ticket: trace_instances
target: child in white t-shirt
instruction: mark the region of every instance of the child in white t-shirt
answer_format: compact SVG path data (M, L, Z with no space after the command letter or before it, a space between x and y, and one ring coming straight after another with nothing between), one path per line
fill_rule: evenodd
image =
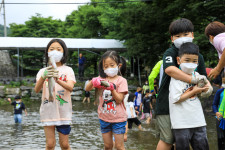
M176 146L176 150L184 150L189 149L189 145L190 143L193 149L202 149L207 150L209 149L207 136L206 129L206 124L200 100L199 100L198 96L208 96L212 93L212 88L210 84L206 85L208 81L202 85L195 85L181 81L182 80L177 80L171 77L169 89L169 105L170 115L172 130L175 140ZM179 68L184 72L188 74L198 75L198 73L194 71L198 65L198 58L199 50L198 46L190 42L181 45L178 53L177 62L180 66Z
M132 129L132 124L135 123L138 127L141 131L142 129L141 122L139 121L136 114L136 113L139 111L135 110L134 106L134 102L133 102L135 98L135 94L131 93L130 93L128 98L128 102L126 104L126 110L128 117L128 129Z

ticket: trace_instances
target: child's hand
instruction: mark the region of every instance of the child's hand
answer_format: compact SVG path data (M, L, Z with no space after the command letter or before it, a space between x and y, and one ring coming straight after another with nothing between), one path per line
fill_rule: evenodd
M96 88L103 88L105 87L101 85L101 81L102 81L104 80L99 77L95 77L97 78L93 78L91 81L95 89Z
M224 117L218 112L216 112L217 119L220 120L221 117Z
M46 68L41 77L45 80L46 78L53 77L54 73L54 68L51 66L50 66Z
M10 98L6 99L10 102L11 102L11 99Z
M58 81L58 80L59 74L58 76L59 71L55 69L54 68L53 76L56 82Z
M201 93L209 87L201 87L203 88L196 86L198 85L195 85L192 90L194 93L195 95L196 93L196 95Z
M111 91L115 89L116 89L116 85L114 83L108 82L110 86L105 88L108 90L112 90Z
M192 75L191 83L194 84L198 84L198 82L203 81L205 83L207 83L207 78L203 75Z

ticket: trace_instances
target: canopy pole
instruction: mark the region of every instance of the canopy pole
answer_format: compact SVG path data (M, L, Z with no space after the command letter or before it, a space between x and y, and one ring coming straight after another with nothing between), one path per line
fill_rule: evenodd
M19 52L19 48L17 48L17 76L19 79L19 55L20 57Z
M21 69L20 67L21 71L21 77L23 77L23 50L21 50Z
M139 60L139 56L138 58L138 72L139 84L141 87L141 80L140 71Z

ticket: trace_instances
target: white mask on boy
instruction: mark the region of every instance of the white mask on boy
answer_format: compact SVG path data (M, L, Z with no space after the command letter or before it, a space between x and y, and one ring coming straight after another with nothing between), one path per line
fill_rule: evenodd
M192 42L193 40L193 38L189 37L182 37L180 38L179 38L175 40L174 39L174 43L175 47L179 49L180 47L183 43Z
M107 76L112 77L116 76L118 73L118 66L114 68L109 68L105 70L104 71L104 72Z
M63 53L56 50L55 50L48 52L48 57L53 57L55 61L56 62L60 62L63 56Z
M190 74L196 69L198 65L194 63L181 63L180 66L181 70L186 73L189 74Z
M225 84L220 85L224 88L225 88Z

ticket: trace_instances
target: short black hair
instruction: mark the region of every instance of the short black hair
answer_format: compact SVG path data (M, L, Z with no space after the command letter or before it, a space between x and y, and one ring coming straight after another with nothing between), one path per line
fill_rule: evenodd
M128 100L128 102L133 102L134 100L135 94L131 93L129 93Z
M64 53L63 51L63 56L60 62L63 64L66 63L68 55L68 49L64 41L60 39L52 39L48 44L45 51L45 58L46 66L47 66L49 59L48 54L48 50L51 45L51 44L56 42L60 44L62 46Z
M178 19L172 22L169 27L169 31L171 35L172 36L180 33L193 32L194 30L194 26L191 21L185 18L180 18L182 19Z
M178 56L181 57L182 57L182 55L186 54L199 55L199 47L195 44L191 42L187 42L187 43L182 44L178 52Z
M145 92L148 93L150 92L148 88Z
M104 60L108 58L108 57L114 60L118 66L121 62L122 66L119 69L119 70L118 74L119 72L121 76L125 75L126 71L126 62L125 58L119 56L116 51L106 51L102 56L100 60L98 68L100 77L105 78L108 76L104 73L103 66L103 64Z
M22 96L19 95L15 96L15 100L21 99L21 97Z

